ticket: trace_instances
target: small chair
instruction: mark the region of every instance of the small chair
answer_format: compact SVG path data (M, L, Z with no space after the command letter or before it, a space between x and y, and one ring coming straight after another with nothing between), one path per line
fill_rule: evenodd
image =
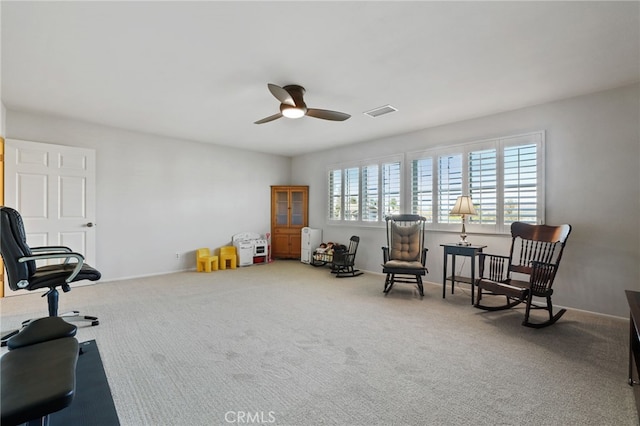
M514 222L511 226L512 241L510 251L508 256L479 253L479 260L480 277L477 281L478 295L475 307L486 310L492 311L508 309L522 303L526 303L525 315L522 325L527 327L540 328L554 324L567 310L562 309L554 315L551 299L553 292L552 286L556 275L567 239L571 231L571 226L567 224L558 226L534 225L521 222ZM530 309L544 309L548 311L549 319L541 323L529 321ZM506 297L506 303L498 305L482 305L483 290L489 292L483 295L496 295ZM534 297L541 297L546 299L546 306L536 305L532 303ZM519 274L522 279L515 279L513 274Z
M216 271L218 270L219 260L218 256L212 255L209 248L200 248L196 250L196 255L197 271L200 272L204 271L207 272Z
M410 214L398 214L385 217L387 234L387 247L382 247L383 253L383 272L386 276L384 287L384 294L388 293L396 282L405 283L416 283L420 296L424 296L422 277L428 272L426 265L427 249L424 244L424 229L426 218L418 215Z
M333 256L331 267L331 272L336 274L337 278L360 276L364 273L354 268L355 259L358 246L360 240L358 236L351 236L348 248L345 250L335 250Z
M227 261L231 269L236 269L237 265L237 261L236 246L222 246L219 251L219 269L224 270L227 268Z

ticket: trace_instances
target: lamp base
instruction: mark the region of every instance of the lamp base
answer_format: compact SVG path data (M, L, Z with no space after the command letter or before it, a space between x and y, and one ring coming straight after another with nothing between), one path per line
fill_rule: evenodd
M472 244L469 242L465 241L461 241L456 244L459 246L469 246Z

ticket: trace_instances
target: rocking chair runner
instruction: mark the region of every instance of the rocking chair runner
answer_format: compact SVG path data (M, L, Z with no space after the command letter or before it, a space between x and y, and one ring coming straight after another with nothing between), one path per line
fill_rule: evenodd
M427 219L419 215L407 214L399 214L386 217L387 235L387 247L382 247L383 253L383 272L386 276L384 287L384 294L388 293L396 282L403 283L416 283L420 296L424 296L422 278L428 271L426 267L426 258L428 249L424 246L424 227Z
M356 254L360 238L357 236L351 236L348 248L343 251L334 251L331 267L331 272L336 274L336 278L353 277L358 276L364 273L354 268Z
M567 310L562 309L554 315L551 299L553 292L552 287L567 239L571 231L571 226L567 224L558 226L532 225L520 222L514 222L511 227L512 241L509 256L505 256L482 253L479 256L480 263L479 267L480 277L477 281L478 295L475 307L489 311L508 309L522 303L526 303L525 317L522 325L535 328L541 328L554 324ZM500 295L506 297L506 304L494 306L481 304L483 290L488 291L485 295ZM529 320L531 308L548 310L549 319L541 323L534 323ZM546 299L546 306L540 306L532 303L534 297L542 297ZM513 279L513 274L520 274L524 277L528 276L528 280Z

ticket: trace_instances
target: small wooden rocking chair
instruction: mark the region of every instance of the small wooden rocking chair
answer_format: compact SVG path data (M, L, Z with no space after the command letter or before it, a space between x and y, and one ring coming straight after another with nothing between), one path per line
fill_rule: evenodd
M333 257L331 268L331 272L336 274L336 278L353 277L358 276L364 273L355 268L355 260L358 246L360 240L358 236L351 236L348 248L345 250L335 251Z
M509 256L504 256L481 253L479 257L480 262L479 267L480 277L477 281L478 295L475 307L491 311L509 309L521 303L526 303L525 317L522 325L535 328L541 328L554 324L567 310L562 309L554 315L551 301L552 287L567 239L571 231L571 226L566 224L558 226L536 225L527 224L522 222L514 222L511 227L512 241ZM501 295L506 297L506 304L494 306L481 304L483 290L487 291L486 295ZM531 323L529 317L531 308L548 310L549 319L541 323ZM533 297L542 297L546 299L546 307L532 304ZM524 277L528 276L528 281L513 279L512 274L520 274Z

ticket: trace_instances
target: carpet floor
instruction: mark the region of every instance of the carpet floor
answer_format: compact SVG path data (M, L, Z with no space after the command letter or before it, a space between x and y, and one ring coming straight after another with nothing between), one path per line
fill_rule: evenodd
M216 425L256 423L279 425L639 425L633 393L627 382L628 320L569 310L556 325L538 330L522 327L523 309L495 312L480 311L470 304L469 286L459 286L443 300L441 285L425 284L425 295L422 299L414 286L398 284L386 297L382 292L384 276L371 272L355 278L336 279L326 268L316 268L293 261L277 261L267 264L209 273L186 272L78 287L60 296L61 312L75 308L101 319L98 327L79 327L78 340L97 340L121 425ZM46 314L46 301L33 294L0 299L3 331L16 326L23 319Z

